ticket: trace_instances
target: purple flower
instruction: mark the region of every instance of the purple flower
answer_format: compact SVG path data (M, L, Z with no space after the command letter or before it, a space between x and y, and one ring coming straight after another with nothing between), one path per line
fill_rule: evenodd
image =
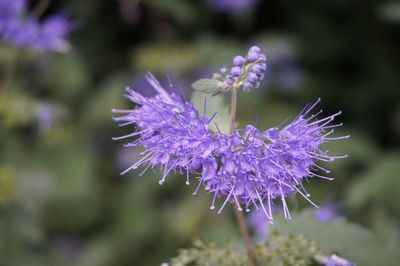
M331 221L341 216L340 212L338 210L337 206L333 205L334 204L330 204L328 205L320 206L315 212L315 218L317 221L322 223Z
M51 104L43 103L38 107L37 114L38 130L40 134L44 135L50 132L55 120L54 108Z
M245 58L241 57L243 56L237 55L239 56L234 57L233 61L233 65L240 67L244 65L243 64L245 63Z
M247 91L251 89L253 86L253 84L247 81L245 83L244 81L243 88L243 89Z
M259 58L259 54L254 52L248 54L248 59L250 62L254 62L258 60Z
M25 20L15 20L7 26L9 27L3 31L2 37L5 41L13 44L20 47L29 47L36 43L39 39L39 26L36 20L30 19Z
M215 9L220 11L236 13L249 11L255 8L257 3L258 3L258 0L208 0L210 6Z
M254 83L258 81L258 76L254 73L250 72L247 76L247 80L251 83Z
M324 257L320 259L321 263L322 263L326 266L356 266L356 264L338 256L334 254L328 257Z
M321 145L328 141L348 138L348 136L338 137L330 137L334 128L342 124L330 125L339 113L317 120L316 116L323 111L310 115L311 111L320 101L307 105L293 121L285 126L272 128L262 132L250 124L241 130L235 130L232 135L211 132L208 128L212 119L199 114L192 104L185 101L175 94L168 94L150 73L147 77L148 81L157 92L156 96L148 98L128 88L126 97L140 106L135 109L129 110L113 110L113 112L123 116L113 118L123 126L136 125L134 132L121 137L114 138L114 140L136 138L124 145L128 147L143 146L142 158L121 173L123 174L142 165L147 165L144 171L157 165L164 171L159 184L164 183L168 174L174 172L186 174L186 183L189 184L189 174L195 175L199 182L194 193L195 195L202 185L207 192L214 194L210 208L214 210L217 198L225 198L217 213L220 213L228 202L234 203L239 210L248 210L252 207L262 210L268 220L272 220L272 207L277 200L282 202L285 217L290 220L290 215L285 198L298 193L315 206L302 184L311 176L328 180L333 179L319 174L316 170L330 172L317 164L318 160L328 162L347 156L332 156L326 151L321 150Z
M255 236L256 241L257 241L261 242L266 240L268 236L268 221L266 221L264 212L260 209L256 209L251 212L248 218L248 222L252 229L254 230Z
M0 39L15 46L28 48L40 51L48 51L67 52L69 49L69 44L66 40L71 28L67 20L63 17L58 15L50 17L41 23L35 18L31 16L25 16L24 13L26 10L26 2L21 0L0 0Z
M249 53L253 53L260 54L261 53L261 49L257 46L253 46L249 49Z
M66 40L67 37L71 29L71 27L69 23L65 17L60 15L55 15L48 18L42 23L39 33L39 39L35 42L32 43L32 46L38 50L43 51L50 50L60 52L67 52L70 48L70 44Z
M0 35L8 28L11 23L12 25L18 16L23 10L25 6L25 4L23 0L0 0Z
M231 70L231 75L234 77L239 77L241 74L241 68L237 66L234 66Z
M296 50L293 44L287 40L282 40L275 44L271 43L270 45L266 44L267 47L270 46L270 55L268 61L269 71L267 72L261 87L266 88L275 88L285 90L294 90L300 87L304 79L304 72L301 66L298 61L297 54Z
M160 182L161 185L167 176L171 171L189 173L201 167L203 159L207 157L212 150L212 140L209 138L213 135L208 130L208 123L203 116L199 115L192 104L185 102L177 94L168 94L150 73L147 77L148 81L157 92L156 96L147 98L136 92L128 88L126 97L137 104L141 105L141 107L133 110L112 110L116 113L124 114L122 117L114 118L114 120L120 122L120 126L136 124L138 131L131 134L114 139L116 140L141 135L138 139L125 145L126 147L143 146L145 149L142 159L137 162L121 173L122 174L141 165L146 163L151 167L158 165L164 170L164 174Z

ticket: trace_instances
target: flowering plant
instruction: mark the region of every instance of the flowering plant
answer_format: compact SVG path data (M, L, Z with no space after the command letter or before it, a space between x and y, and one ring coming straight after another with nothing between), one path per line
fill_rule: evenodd
M70 48L70 46L66 39L72 27L63 15L54 15L46 19L42 22L37 21L43 11L43 5L38 5L37 9L33 10L32 14L26 15L27 3L25 0L0 0L0 39L15 46L20 47L29 48L40 51L48 51L67 52Z
M159 182L161 186L171 172L186 174L186 184L189 185L191 174L199 182L193 194L197 193L201 186L208 192L213 194L210 209L215 209L217 198L225 198L218 210L220 214L229 201L234 204L241 231L253 265L257 263L252 250L252 246L241 210L249 211L252 207L263 210L266 221L273 222L272 210L275 200L280 200L285 218L291 219L286 197L298 193L317 208L302 183L312 177L328 180L333 179L320 174L316 171L330 172L318 164L319 161L330 162L347 156L335 156L322 149L321 145L328 141L345 139L350 136L332 137L333 129L343 124L331 124L341 112L322 118L316 118L322 111L311 113L321 99L306 106L291 122L285 122L278 126L262 131L250 124L239 130L235 122L238 90L248 91L257 87L263 78L267 59L258 46L252 46L245 57L237 56L233 59L233 66L230 70L223 68L210 79L201 79L192 84L194 89L214 96L222 92L231 92L230 131L222 132L216 124L217 131L212 131L210 127L217 113L210 117L206 116L207 101L205 97L203 114L199 112L192 103L173 93L167 93L152 74L148 74L147 79L157 93L155 97L145 97L128 87L125 96L140 107L133 109L113 109L113 113L120 114L113 119L121 126L135 125L134 132L113 139L133 139L124 144L125 148L143 146L142 158L120 173L124 174L142 165L146 166L141 174L158 165L163 173Z

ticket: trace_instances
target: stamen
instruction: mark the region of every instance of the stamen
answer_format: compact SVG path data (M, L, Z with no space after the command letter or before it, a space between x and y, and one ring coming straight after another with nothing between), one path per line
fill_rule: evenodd
M216 213L220 214L225 206L229 200L234 190L234 185L231 190L223 204L220 208L218 212Z

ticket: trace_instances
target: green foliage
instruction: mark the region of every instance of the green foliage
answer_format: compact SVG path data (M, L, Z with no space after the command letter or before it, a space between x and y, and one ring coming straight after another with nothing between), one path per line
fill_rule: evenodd
M287 236L281 235L276 232L271 232L269 240L255 245L254 248L254 253L260 265L271 266L297 265L302 266L313 265L314 257L320 255L321 251L314 242L303 235L291 235ZM227 241L223 247L219 247L212 241L205 243L199 240L193 241L193 247L186 249L179 250L179 255L171 260L171 266L206 265L212 266L223 265L229 266L252 265L248 255L244 250L233 245L232 241Z
M204 113L204 106L206 103L206 111L205 115L208 117L212 117L215 113L216 114L212 121L210 125L210 130L216 132L220 131L227 134L230 130L229 109L226 103L225 104L224 96L221 94L215 96L207 97L203 93L197 92L193 92L191 99L195 107L201 115Z
M338 218L328 223L320 223L316 221L312 210L306 210L297 215L292 215L293 221L286 221L282 216L276 220L271 228L277 230L283 234L304 234L314 240L324 250L337 253L341 256L360 265L378 265L382 264L387 265L397 265L399 255L383 248L383 243L379 242L377 238L367 229L356 224L348 222L343 218Z
M200 79L193 83L192 86L194 90L207 94L212 94L210 95L214 96L220 93L223 89L222 83L219 81L212 79Z
M171 0L167 2L162 0L142 0L143 3L150 6L155 9L159 12L162 12L171 16L177 21L182 24L186 25L191 24L195 21L195 7L184 0Z
M38 74L40 74L46 83L46 87L51 91L58 95L62 98L66 100L72 100L79 96L83 95L86 88L90 85L89 74L82 57L78 53L72 52L67 56L63 56L59 55L54 58L51 67Z
M394 2L390 2L383 4L380 11L381 11L381 15L384 20L389 22L396 23L400 23L400 5L398 2L392 1Z
M20 93L16 93L8 98L6 102L2 103L0 107L0 117L2 120L3 126L7 128L13 128L26 126L31 124L36 118L37 111L38 107L38 102L30 96L21 94Z
M153 72L165 74L165 73L179 75L194 70L199 60L199 58L194 48L186 44L180 43L175 43L159 45L155 45L151 43L146 43L136 49L132 59L132 67L139 71L147 71L151 70Z
M15 197L16 193L16 189L15 178L12 173L11 170L6 167L0 165L0 206L6 204Z
M400 156L397 154L393 154L382 158L374 164L357 178L352 184L350 184L347 190L347 197L349 205L353 208L360 208L369 203L384 205L400 214L400 209L398 203L400 200L400 188L397 183L399 179L398 174L400 171Z

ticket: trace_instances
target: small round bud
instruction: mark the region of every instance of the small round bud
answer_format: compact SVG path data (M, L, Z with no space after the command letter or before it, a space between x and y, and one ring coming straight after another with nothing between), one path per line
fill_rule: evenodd
M265 71L267 69L267 65L265 63L261 63L263 64L260 64L260 67L262 71Z
M254 53L249 53L247 59L248 57L248 61L250 62L254 62L258 60L260 56L258 53L256 53L252 52Z
M260 54L259 59L260 61L265 62L266 62L267 58L266 58L265 54Z
M260 53L261 51L261 49L257 46L253 46L249 49L249 53Z
M245 58L243 58L243 57L239 55L239 56L234 57L233 61L233 65L241 67L245 62Z
M228 70L226 70L228 69L224 67L220 69L220 73L222 74L226 74Z
M251 83L253 84L258 81L258 76L254 73L250 72L247 76L247 80Z
M231 71L231 75L234 77L239 77L241 74L241 68L237 66L236 66L232 68Z
M249 82L245 82L243 85L244 90L249 90L254 86Z
M258 74L263 71L260 65L258 64L256 64L252 66L251 71L257 74Z
M232 85L234 82L233 78L229 77L225 79L225 81L228 85Z

